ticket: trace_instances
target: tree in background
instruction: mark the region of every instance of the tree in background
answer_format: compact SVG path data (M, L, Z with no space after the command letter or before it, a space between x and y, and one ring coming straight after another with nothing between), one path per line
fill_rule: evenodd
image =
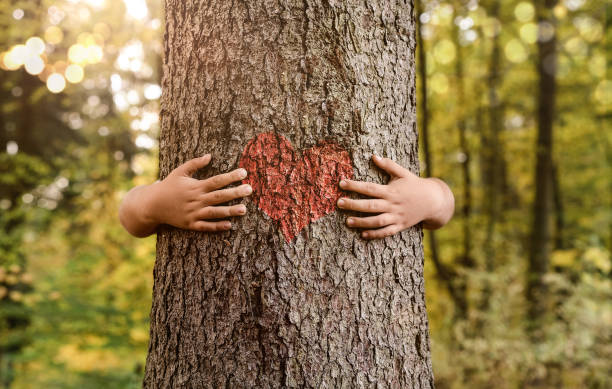
M537 323L549 310L547 304L547 294L543 276L549 271L550 255L552 246L551 235L551 219L553 207L553 186L554 170L552 157L553 151L553 126L555 119L555 113L557 58L556 49L557 43L553 10L557 3L557 0L546 0L543 4L535 1L535 6L540 29L540 38L537 44L537 65L538 83L537 106L537 132L535 176L535 197L533 207L533 222L530 240L526 295L529 306L528 310L532 328L541 330L542 323Z
M247 168L254 192L248 215L236 223L234 231L218 234L202 234L165 227L158 234L150 344L144 387L355 387L375 382L386 387L429 387L433 385L423 279L423 257L420 228L414 228L382 241L366 242L344 225L345 216L334 209L341 177L380 181L382 175L368 163L373 152L386 155L418 173L414 53L416 43L414 11L410 3L379 1L366 4L307 1L289 6L258 1L231 4L218 0L203 8L196 2L166 1L166 29L160 146L160 172L162 179L184 160L212 151L213 163L207 174L218 174L239 165Z

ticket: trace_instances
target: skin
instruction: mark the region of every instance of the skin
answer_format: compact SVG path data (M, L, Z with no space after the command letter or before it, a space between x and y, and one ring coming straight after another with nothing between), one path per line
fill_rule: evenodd
M184 229L206 232L226 231L231 228L230 220L219 220L246 214L246 206L242 204L227 206L221 204L248 196L253 192L251 186L247 184L229 188L225 187L246 177L247 173L244 169L238 169L203 180L192 178L193 174L210 163L211 154L193 159L176 168L163 180L149 185L137 186L127 193L119 209L119 220L129 233L137 237L145 237L155 233L161 223ZM338 208L377 215L364 217L349 216L346 222L349 227L363 229L361 236L365 239L380 239L397 233L421 222L424 228L435 229L442 227L450 220L454 211L454 198L452 192L444 182L436 178L421 178L389 159L373 156L374 163L390 175L390 181L385 185L345 179L339 183L343 190L355 192L370 197L369 199L352 199L344 197L338 200Z
M230 220L217 220L237 216L243 216L246 212L246 206L242 204L229 206L219 205L230 201L248 196L253 192L251 186L247 184L229 188L224 188L234 182L244 179L247 175L246 169L238 169L203 180L192 178L193 174L210 163L211 155L207 154L202 157L193 159L174 169L163 181L159 181L149 185L138 186L129 191L123 200L119 210L119 219L126 230L131 234L137 237L146 237L156 232L157 227L161 224L167 224L184 229L206 232L225 231L231 228Z
M360 235L365 239L378 239L390 236L421 222L426 229L437 229L445 225L451 218L454 212L454 197L451 190L442 180L435 178L423 178L419 177L388 158L373 156L374 163L390 175L390 180L386 185L350 180L341 180L340 187L344 190L355 192L370 197L370 199L352 199L344 197L338 200L338 207L345 210L376 214L375 216L357 217L349 216L346 221L348 227L364 229Z

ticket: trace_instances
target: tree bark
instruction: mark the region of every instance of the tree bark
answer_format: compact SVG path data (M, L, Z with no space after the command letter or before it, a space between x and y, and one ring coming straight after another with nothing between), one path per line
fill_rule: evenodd
M427 319L424 296L422 232L418 226L381 241L365 242L355 231L345 228L346 213L312 202L313 195L325 203L347 165L356 179L384 182L384 175L369 162L372 152L387 156L418 173L415 91L415 23L412 2L378 0L373 2L299 1L200 2L167 0L160 144L160 175L163 179L176 165L210 151L214 156L205 177L243 165L256 169L246 180L256 183L246 217L234 220L231 232L207 234L162 227L158 234L149 351L144 382L146 388L289 387L367 387L420 388L433 386Z

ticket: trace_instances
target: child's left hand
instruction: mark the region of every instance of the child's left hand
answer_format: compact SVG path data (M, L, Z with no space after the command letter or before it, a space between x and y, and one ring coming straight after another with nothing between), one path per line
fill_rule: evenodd
M421 222L426 229L437 229L446 224L452 216L454 211L454 198L450 189L443 181L436 178L421 178L389 159L373 156L374 163L389 174L391 178L387 185L349 180L341 180L340 187L345 190L352 191L371 197L371 199L351 199L343 197L338 200L338 207L347 210L369 213L375 213L379 215L364 217L347 217L347 226L367 229L360 234L366 239L377 239L392 235Z

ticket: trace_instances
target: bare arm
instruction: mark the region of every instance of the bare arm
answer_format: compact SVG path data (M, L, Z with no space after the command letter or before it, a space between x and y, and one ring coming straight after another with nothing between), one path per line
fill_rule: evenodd
M176 168L164 180L148 185L139 186L132 189L125 195L119 210L119 218L121 223L128 232L137 237L143 237L153 234L160 224L167 224L180 228L201 231L224 231L231 228L231 223L227 220L212 220L244 215L247 208L242 204L227 206L219 205L229 201L250 195L252 191L250 185L243 185L236 187L221 189L232 183L244 179L247 173L244 169L238 169L203 180L195 179L191 177L197 170L207 165L212 157L208 154L202 157L193 159Z

